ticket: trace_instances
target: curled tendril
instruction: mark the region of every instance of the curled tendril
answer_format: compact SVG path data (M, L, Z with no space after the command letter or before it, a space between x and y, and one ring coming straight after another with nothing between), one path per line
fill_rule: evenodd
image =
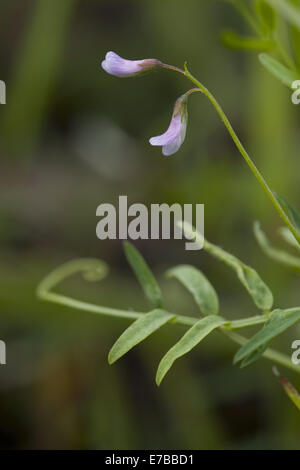
M53 288L69 277L80 272L86 281L100 281L105 278L108 273L109 268L104 261L92 258L81 258L66 263L54 270L45 278L41 282L37 288L37 296L42 300L70 307L79 310L97 314L129 319L138 319L143 314L140 312L133 312L115 309L82 301L54 292Z
M56 286L61 283L65 279L77 273L81 273L84 280L92 282L99 281L105 278L109 271L109 267L104 261L92 258L81 258L79 259L73 260L66 263L57 268L48 275L39 285L37 289L37 293L38 297L43 298Z

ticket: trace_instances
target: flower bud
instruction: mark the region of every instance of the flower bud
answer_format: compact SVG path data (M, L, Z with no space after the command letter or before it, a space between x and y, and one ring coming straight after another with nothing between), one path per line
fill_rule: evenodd
M169 156L177 152L183 143L186 135L187 121L188 117L187 108L187 101L188 95L187 93L178 98L175 104L174 109L170 124L166 132L160 136L152 137L149 141L151 145L156 146L162 146L162 152L164 156Z
M118 55L111 51L106 54L105 60L102 61L101 65L104 70L108 73L115 76L122 77L129 77L141 74L163 64L157 59L131 60L123 59Z

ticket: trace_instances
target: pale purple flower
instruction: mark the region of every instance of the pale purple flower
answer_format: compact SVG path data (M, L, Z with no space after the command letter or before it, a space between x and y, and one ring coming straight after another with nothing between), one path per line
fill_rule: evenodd
M115 76L122 77L129 77L137 75L154 68L162 64L159 60L155 59L134 60L130 60L124 59L115 53L111 51L106 53L105 59L101 64L102 68L108 73Z
M162 152L164 156L169 156L177 152L183 143L186 135L187 121L187 95L185 94L178 99L175 104L174 110L170 124L166 132L160 136L152 137L149 141L151 145L156 146L162 146Z

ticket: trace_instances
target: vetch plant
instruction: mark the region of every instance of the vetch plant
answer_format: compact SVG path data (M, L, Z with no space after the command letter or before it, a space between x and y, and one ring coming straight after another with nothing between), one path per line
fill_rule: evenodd
M203 272L190 265L181 265L173 267L166 272L167 277L176 279L191 293L199 309L199 317L193 317L170 312L165 303L159 286L147 263L135 247L128 242L124 243L125 254L151 306L149 313L116 309L84 302L55 292L54 288L71 275L82 273L87 280L100 280L109 272L106 265L102 260L82 259L69 262L50 273L40 284L37 291L39 298L47 301L64 305L87 312L127 319L133 321L112 346L107 359L111 365L138 344L153 334L160 328L169 325L183 325L188 329L179 340L162 358L157 368L156 381L159 385L176 360L189 352L214 331L218 331L240 346L234 357L234 363L242 367L248 366L263 357L300 374L300 366L291 362L291 357L271 348L271 344L277 337L300 321L300 307L288 308L278 307L274 308L272 291L255 270L235 256L205 239L185 220L181 226L189 237L203 244L203 249L218 261L224 263L235 275L253 302L254 316L231 321L223 316L217 292ZM272 245L256 221L254 228L255 236L262 250L275 261L295 270L300 270L300 216L285 199L276 194L270 187L241 142L217 99L190 71L186 63L182 69L155 59L132 60L123 59L113 52L108 52L101 66L109 74L119 77L129 77L139 75L157 68L166 69L179 73L194 85L175 102L170 125L164 134L150 139L150 145L162 146L162 153L167 156L176 153L185 140L187 124L187 101L191 94L198 93L206 97L213 106L229 133L237 149L285 225L279 229L281 235L298 253L291 254ZM292 25L294 45L300 38L300 9L282 0L256 0L252 9L242 0L226 0L235 7L251 27L255 35L247 39L234 32L223 32L222 39L225 45L234 49L255 50L260 51L259 60L272 75L291 88L293 82L297 77L299 67L284 47L276 29L278 12ZM293 386L280 376L276 369L276 374L295 405L299 408L299 396ZM262 326L250 339L235 332L254 326Z

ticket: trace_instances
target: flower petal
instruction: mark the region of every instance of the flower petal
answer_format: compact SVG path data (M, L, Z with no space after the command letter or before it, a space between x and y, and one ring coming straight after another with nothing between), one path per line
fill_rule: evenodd
M144 69L139 65L141 61L135 61L124 59L117 54L111 51L106 54L105 60L101 64L102 68L108 73L112 75L118 76L122 76L124 77L133 75L141 72Z
M168 156L172 155L177 152L183 143L185 139L187 126L187 120L183 119L180 132L178 136L171 143L167 144L162 147L162 152L164 156Z
M182 124L181 119L181 115L178 113L176 116L172 117L169 127L165 133L161 135L153 137L149 140L150 144L154 146L165 146L170 144L180 136Z

